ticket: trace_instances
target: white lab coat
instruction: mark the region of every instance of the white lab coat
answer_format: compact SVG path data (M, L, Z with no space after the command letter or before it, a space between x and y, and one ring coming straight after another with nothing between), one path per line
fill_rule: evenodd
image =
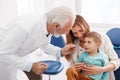
M8 27L7 33L2 41L0 45L0 80L16 80L16 77L17 69L25 70L26 71L30 71L33 63L33 60L32 60L28 57L25 56L30 53L38 48L39 48L49 54L54 55L56 56L56 53L59 52L60 52L60 48L54 46L50 44L51 35L50 34L47 38L46 34L48 34L46 27L46 18L44 17L28 17L30 16L22 18L21 18L15 21L9 25L7 25L11 27L9 29ZM59 53L57 56L60 56Z

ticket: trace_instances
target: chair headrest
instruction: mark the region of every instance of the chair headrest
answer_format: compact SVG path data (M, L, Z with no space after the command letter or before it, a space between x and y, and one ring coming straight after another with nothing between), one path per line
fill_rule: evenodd
M110 29L107 33L107 34L111 41L114 46L120 46L120 28L114 28Z

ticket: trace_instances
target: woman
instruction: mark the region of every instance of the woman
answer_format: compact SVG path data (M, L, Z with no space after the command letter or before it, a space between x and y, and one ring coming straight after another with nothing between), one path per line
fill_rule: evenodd
M114 75L112 71L113 71L119 68L119 60L117 55L113 48L112 43L111 44L110 40L107 35L106 35L102 33L100 33L100 34L102 38L102 42L100 48L100 50L104 52L108 55L109 59L109 64L104 67L93 66L93 65L88 66L84 67L84 72L90 75L98 74L102 72L105 72L110 71L110 76L109 80L115 80ZM79 57L81 52L83 52L84 51L83 46L84 35L89 32L90 32L90 28L87 22L86 22L82 16L78 15L76 15L76 19L72 29L66 37L67 37L67 43L72 43L70 42L74 43L76 39L77 41L79 38L80 43L79 44L81 48L79 52L79 53L76 53L72 55L66 56L66 58L69 62L70 60L71 66L76 70L80 70L79 64L80 66L81 64L77 62L77 57ZM68 78L69 77L71 76L68 74L70 74L72 69L68 69L66 73ZM72 74L76 75L73 73L72 73ZM72 80L72 78L70 79ZM75 80L74 78L73 80Z

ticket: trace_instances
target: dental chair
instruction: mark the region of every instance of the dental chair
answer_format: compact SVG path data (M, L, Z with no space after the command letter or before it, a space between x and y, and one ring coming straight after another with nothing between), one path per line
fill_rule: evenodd
M51 76L50 78L51 75L55 75L59 73L63 70L63 66L61 62L59 60L61 59L57 59L57 61L47 60L41 62L47 63L49 67L48 68L45 72L42 73L45 74L49 75L49 80L51 80ZM65 40L64 40L62 35L58 37L55 37L54 34L51 38L51 42L49 42L55 46L62 48L65 46Z
M114 47L114 49L118 55L119 59L120 57L120 28L113 28L109 30L108 30L107 34L111 41ZM115 71L114 72L115 76L115 80L120 80L120 68Z
M65 45L65 41L62 35L56 38L54 35L51 37L51 42L49 42L55 46L59 46L57 47L63 48Z

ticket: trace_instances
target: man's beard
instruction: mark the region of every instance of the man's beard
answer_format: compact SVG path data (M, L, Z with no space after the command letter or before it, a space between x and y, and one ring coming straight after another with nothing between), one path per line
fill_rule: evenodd
M55 31L53 35L57 38L60 37L61 33L60 35L59 33Z

